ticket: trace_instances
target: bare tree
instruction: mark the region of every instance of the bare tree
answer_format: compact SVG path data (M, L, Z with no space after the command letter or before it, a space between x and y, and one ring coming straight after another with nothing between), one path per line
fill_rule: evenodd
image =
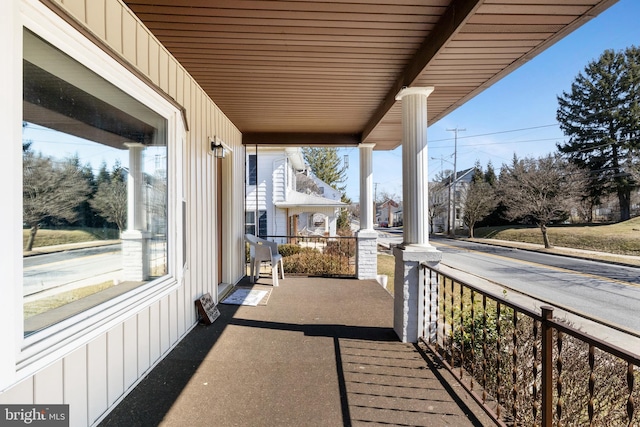
M463 192L461 201L464 208L463 222L469 229L469 237L474 238L474 225L489 215L496 207L498 203L494 189L487 181L472 181L467 189Z
M317 184L314 180L304 173L296 173L296 189L298 192L310 194L320 195L320 190Z
M27 150L23 154L23 220L30 228L30 235L25 247L25 251L31 251L33 246L40 222L48 218L75 222L78 214L76 208L87 199L90 189L80 170L71 161L55 162L52 158L43 156Z
M579 169L558 156L549 155L538 159L526 158L518 160L515 156L511 166L503 165L499 178L498 189L499 195L502 201L507 208L505 215L509 220L530 220L537 224L541 231L545 248L552 248L546 228L552 221L566 218L570 210L585 193L587 180L586 174Z

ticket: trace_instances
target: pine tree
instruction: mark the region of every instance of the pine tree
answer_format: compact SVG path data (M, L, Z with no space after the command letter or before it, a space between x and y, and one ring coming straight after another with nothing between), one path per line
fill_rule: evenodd
M558 96L559 107L557 111L557 118L564 133L569 137L569 142L557 145L560 152L567 155L571 162L590 172L590 180L588 198L594 205L599 203L601 197L610 194L616 194L619 202L621 220L630 219L630 198L632 190L639 185L633 177L633 167L637 162L640 132L640 51L633 46L620 53L607 49L597 61L593 61L586 66L583 73L579 73L571 87L571 91Z
M338 149L329 147L304 147L302 150L305 159L314 175L323 181L342 193L341 201L350 205L351 200L345 195L346 185L340 185L345 183L346 177L347 166L343 164L338 154ZM348 230L349 226L348 210L342 208L337 221L337 226L339 230Z
M127 188L126 175L118 160L114 165L111 173L106 176L102 175L102 170L106 170L106 164L101 170L101 174L102 178L97 185L97 190L94 195L93 199L90 200L91 207L102 217L108 222L116 224L121 233L126 227L127 213Z
M304 147L302 151L306 161L309 165L314 175L340 192L344 193L346 189L346 185L342 185L346 180L346 175L347 167L342 162L338 154L337 148L325 147Z

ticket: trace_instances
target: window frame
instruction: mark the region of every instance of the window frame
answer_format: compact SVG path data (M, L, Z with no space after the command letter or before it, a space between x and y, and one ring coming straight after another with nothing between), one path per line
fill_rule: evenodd
M13 330L13 341L8 344L12 349L10 357L0 359L0 373L13 373L13 375L0 376L0 390L34 373L101 335L113 327L167 295L180 286L184 277L183 252L184 231L177 225L183 222L182 202L184 198L182 178L180 173L183 157L185 129L181 110L172 104L155 89L132 73L129 69L87 38L38 0L23 0L9 13L11 22L10 29L2 33L12 32L12 48L10 52L14 66L10 75L18 88L12 92L11 105L22 104L22 67L17 73L15 63L23 64L23 42L22 37L24 29L31 31L90 70L129 94L167 120L167 200L168 220L167 241L168 251L167 274L65 320L25 337L23 322L22 279L22 250L16 253L17 241L21 242L22 201L21 197L22 179L22 168L14 168L12 180L20 183L19 189L9 197L13 220L7 225L13 238L10 253L13 273L7 286L13 289L12 302L9 313L0 314L0 321L8 320L8 324ZM14 123L17 117L11 116L11 128L21 127L21 123ZM16 157L22 148L10 151ZM20 100L12 99L19 94Z

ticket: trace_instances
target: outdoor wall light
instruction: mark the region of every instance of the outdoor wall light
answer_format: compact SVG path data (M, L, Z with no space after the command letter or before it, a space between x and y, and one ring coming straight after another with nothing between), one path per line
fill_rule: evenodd
M221 158L219 159L225 158L226 154L226 149L223 143L218 137L215 137L210 140L211 147L211 151L216 158Z

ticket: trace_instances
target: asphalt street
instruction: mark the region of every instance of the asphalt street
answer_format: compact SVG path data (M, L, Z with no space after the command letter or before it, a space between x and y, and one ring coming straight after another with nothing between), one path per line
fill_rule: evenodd
M598 322L611 324L625 331L640 335L640 268L518 249L509 248L441 237L430 238L430 243L443 253L442 264L488 280L516 292L535 298L542 303L554 305L576 314ZM392 230L379 230L381 234L380 241L387 244L402 243L402 235Z

